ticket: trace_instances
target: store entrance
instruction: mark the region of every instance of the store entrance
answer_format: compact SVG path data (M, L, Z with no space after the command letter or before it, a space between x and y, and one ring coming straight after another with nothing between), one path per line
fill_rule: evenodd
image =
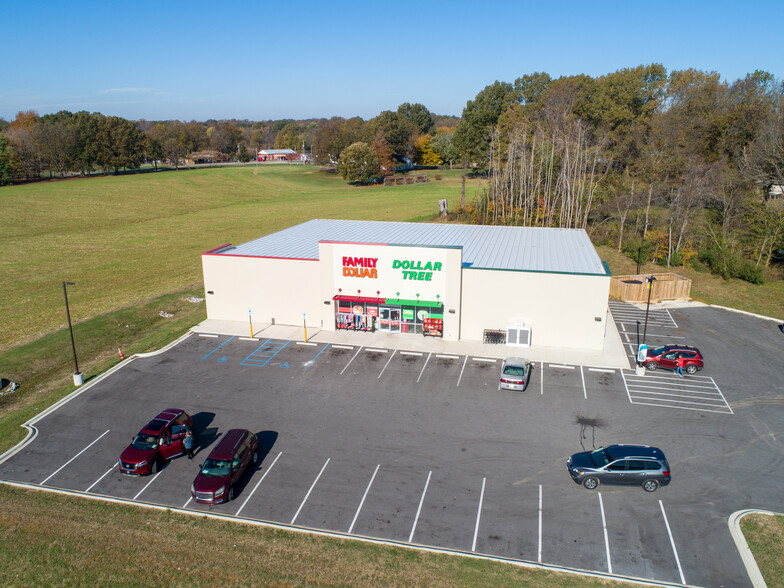
M401 324L400 320L401 312L399 308L381 307L380 306L379 311L380 318L379 323L379 330L382 331L392 333L399 333Z

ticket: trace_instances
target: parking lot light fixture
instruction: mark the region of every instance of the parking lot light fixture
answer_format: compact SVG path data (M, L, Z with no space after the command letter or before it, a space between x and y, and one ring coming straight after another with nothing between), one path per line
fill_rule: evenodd
M63 281L63 287L66 311L73 353L75 369L73 376L74 385L79 386L83 384L83 375L79 370L72 326L67 295L67 285L76 285L72 282Z
M646 282L648 286L648 294L646 310L644 326L643 335L643 344L647 343L646 342L647 328L649 311L652 292L656 278L651 275L646 278Z

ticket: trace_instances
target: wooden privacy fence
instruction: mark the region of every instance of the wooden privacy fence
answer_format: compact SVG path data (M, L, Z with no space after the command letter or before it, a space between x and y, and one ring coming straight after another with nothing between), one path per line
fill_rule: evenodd
M629 302L648 302L648 289L646 279L652 275L655 279L652 286L651 302L660 302L664 300L686 300L690 299L691 280L672 273L662 273L658 274L648 274L617 276L611 278L609 297Z

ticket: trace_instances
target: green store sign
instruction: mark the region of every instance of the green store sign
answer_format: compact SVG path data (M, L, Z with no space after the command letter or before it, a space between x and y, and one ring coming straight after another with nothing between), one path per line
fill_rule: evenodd
M402 270L402 276L404 280L432 281L433 272L441 272L443 263L427 261L427 262L408 260L393 260L392 269L398 269Z

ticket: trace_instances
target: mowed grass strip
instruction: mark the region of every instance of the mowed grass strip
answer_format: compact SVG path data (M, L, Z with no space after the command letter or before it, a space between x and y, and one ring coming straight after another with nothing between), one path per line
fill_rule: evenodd
M5 586L56 585L197 586L453 586L477 587L518 585L548 587L626 585L620 583L493 562L299 533L181 514L70 497L42 491L0 485L0 575Z
M66 180L0 188L0 208L3 213L3 230L0 234L0 283L4 289L0 301L0 351L57 330L65 324L62 281L76 282L69 289L69 301L74 322L180 289L202 280L200 253L224 243L242 243L314 218L332 218L401 221L432 219L438 212L438 199L448 198L453 209L458 204L461 172L439 172L442 180L406 186L351 187L336 175L324 173L314 166L243 166ZM475 180L465 189L470 197L475 192Z
M758 513L743 516L740 526L743 533L766 583L770 588L784 586L784 516L774 516Z

